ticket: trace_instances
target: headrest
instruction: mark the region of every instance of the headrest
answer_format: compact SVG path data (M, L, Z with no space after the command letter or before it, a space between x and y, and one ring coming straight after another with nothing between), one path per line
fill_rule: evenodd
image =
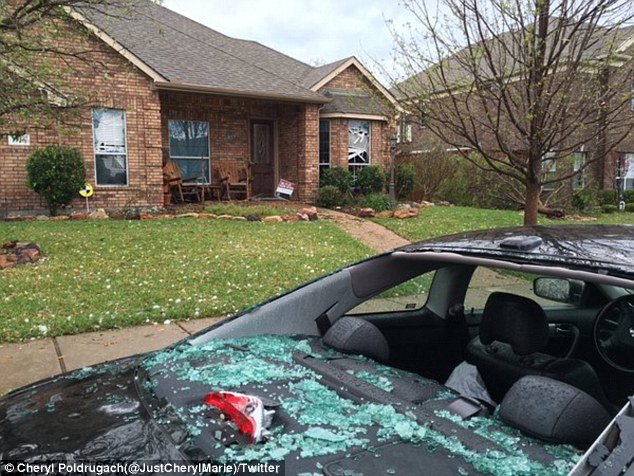
M547 344L549 333L547 318L542 308L534 301L526 297L500 292L495 292L490 295L485 305L480 326L479 335L480 341L485 345L489 345L496 341L503 342L511 345L513 352L519 355L528 355L540 350Z
M528 434L550 442L574 445L580 447L587 447L595 440L610 421L610 417L605 408L595 399L581 390L566 383L541 376L525 376L517 381L509 390L500 405L499 416L502 421Z
M334 323L326 333L323 338L323 343L328 346L345 353L360 354L378 361L387 362L389 359L389 347L387 341L384 336L378 328L372 324L360 318L346 316L341 318Z

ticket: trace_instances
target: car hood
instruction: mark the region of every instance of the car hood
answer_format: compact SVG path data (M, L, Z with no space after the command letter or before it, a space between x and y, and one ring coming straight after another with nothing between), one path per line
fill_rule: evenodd
M141 402L135 387L134 376L138 361L137 357L84 368L43 381L11 393L0 400L0 460L60 460L71 461L107 459L114 460L137 459L182 459L176 452L175 448L155 424Z

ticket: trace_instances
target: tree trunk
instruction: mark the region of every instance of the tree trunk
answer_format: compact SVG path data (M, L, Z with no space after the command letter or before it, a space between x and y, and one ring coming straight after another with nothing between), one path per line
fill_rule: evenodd
M532 226L537 224L539 202L541 190L541 185L538 183L530 182L526 184L526 198L524 212L524 226Z

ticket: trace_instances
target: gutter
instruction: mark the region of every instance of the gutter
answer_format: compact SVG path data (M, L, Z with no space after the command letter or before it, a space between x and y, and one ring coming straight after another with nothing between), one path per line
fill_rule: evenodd
M298 95L275 93L265 93L250 91L245 91L226 88L215 88L189 84L185 83L176 83L168 81L159 81L155 80L153 83L155 89L159 90L179 92L190 92L207 94L239 97L257 99L270 99L289 102L298 102L314 104L324 104L329 103L333 100L324 96L312 98Z

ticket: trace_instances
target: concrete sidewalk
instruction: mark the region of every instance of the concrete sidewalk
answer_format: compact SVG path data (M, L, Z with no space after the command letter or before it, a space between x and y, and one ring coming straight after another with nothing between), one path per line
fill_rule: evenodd
M153 325L134 327L125 329L56 337L22 343L0 345L0 369L2 369L0 383L0 395L33 382L68 371L127 356L159 349L199 331L224 318L206 318L200 320L179 322L166 325Z

